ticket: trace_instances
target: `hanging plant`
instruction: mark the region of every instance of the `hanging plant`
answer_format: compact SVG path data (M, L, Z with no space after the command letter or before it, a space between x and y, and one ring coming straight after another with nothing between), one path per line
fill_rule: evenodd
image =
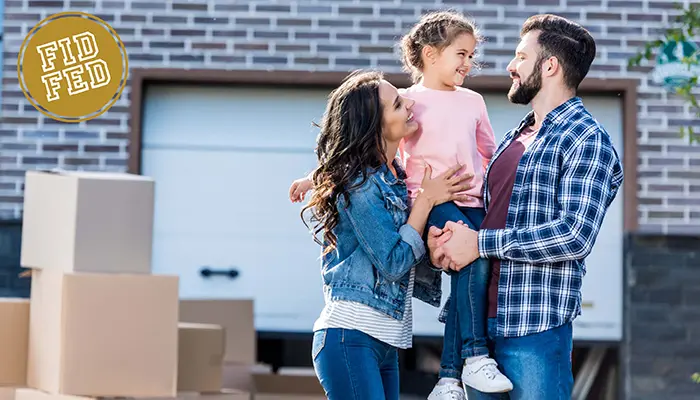
M700 49L694 40L700 32L700 4L695 3L686 8L681 5L675 5L683 13L676 18L676 27L667 29L662 38L646 43L643 49L628 61L629 67L640 66L643 60L655 60L655 65L652 77L656 82L661 84L668 90L684 99L690 107L690 112L700 121L700 107L695 91L698 85L700 74ZM700 133L693 130L693 126L690 122L680 128L681 135L688 137L690 143L696 142L700 143Z

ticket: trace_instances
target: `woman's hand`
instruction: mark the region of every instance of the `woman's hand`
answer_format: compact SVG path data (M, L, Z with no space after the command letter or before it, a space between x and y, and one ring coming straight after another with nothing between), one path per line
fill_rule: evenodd
M480 257L478 245L478 232L471 229L468 226L450 221L445 224L443 232L447 231L451 232L450 238L439 247L444 251L444 256L450 263L449 268L453 270L458 271L470 264ZM442 262L444 265L445 261L443 258Z
M445 250L443 247L452 237L453 230L445 228L444 229L440 229L435 226L431 226L428 232L427 243L431 263L435 266L443 269L446 271L451 268L451 260L445 258ZM456 222L459 225L466 226L462 220Z
M313 183L308 176L303 178L298 179L293 182L289 190L289 195L290 201L294 203L303 201L306 193L313 188Z
M460 193L470 189L474 186L467 182L473 178L473 174L465 174L457 175L457 173L462 167L462 165L457 165L452 167L444 173L431 179L432 169L430 165L426 164L424 176L421 187L421 191L418 195L419 197L424 196L433 206L450 201L463 201L468 200L470 196Z

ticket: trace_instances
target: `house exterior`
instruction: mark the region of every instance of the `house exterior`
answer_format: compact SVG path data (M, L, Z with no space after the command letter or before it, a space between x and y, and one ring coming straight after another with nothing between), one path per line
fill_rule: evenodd
M481 50L482 69L465 84L484 93L499 139L526 110L516 110L504 100L509 83L505 69L518 43L520 24L532 14L548 12L576 20L588 28L597 40L598 56L581 91L584 101L608 128L624 160L626 180L589 269L590 315L597 317L576 329L587 334L577 346L591 349L605 345L615 356L603 363L617 376L619 399L653 399L669 394L675 399L696 398L699 391L689 376L700 369L700 313L693 309L700 299L700 146L691 146L677 132L683 123L700 127L685 104L654 79L653 66L627 67L627 62L646 42L657 38L678 13L672 2L657 0L374 0L270 0L248 1L204 0L4 0L0 146L0 258L3 270L0 291L6 295L27 295L27 284L17 280L23 175L27 169L56 168L135 172L154 176L161 191L157 201L156 234L187 228L203 237L215 229L206 221L223 220L217 239L196 241L184 254L173 251L184 243L156 238L155 262L165 267L160 272L182 272L189 267L197 280L205 265L229 271L247 266L229 266L225 249L229 240L254 253L267 252L277 266L297 257L314 260L309 238L291 226L302 228L297 207L270 214L245 212L252 208L281 211L290 180L307 172L314 165L312 119L318 120L328 91L354 68L380 68L397 86L410 84L397 61L395 42L427 10L449 8L471 15L488 38ZM34 25L51 14L68 11L84 11L102 18L117 31L129 54L130 79L121 97L109 111L96 119L76 124L61 123L43 116L25 99L18 82L16 62L23 39ZM282 293L290 279L298 279L297 269L288 269L275 276L240 273L252 286L240 295L256 296L263 291ZM266 311L287 306L272 298L262 298L261 330L304 332L309 325L302 318L283 326ZM257 239L243 238L240 230L222 227L278 224L289 228L276 238L256 229ZM320 288L313 265L302 277L312 283L298 295L306 302L317 305ZM440 326L427 323L429 328L416 327L418 335L434 336ZM210 288L194 283L183 290L194 297ZM233 263L254 265L256 256L244 256ZM269 252L271 242L287 247L283 251ZM190 254L212 255L208 260L198 259ZM168 269L184 259L190 264ZM283 312L295 313L293 304Z

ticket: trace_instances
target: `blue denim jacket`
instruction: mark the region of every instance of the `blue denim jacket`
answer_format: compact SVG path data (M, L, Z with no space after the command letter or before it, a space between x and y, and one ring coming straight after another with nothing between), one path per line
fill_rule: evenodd
M404 181L406 174L395 160L398 180L386 165L368 172L366 181L349 192L349 205L342 195L338 200L339 222L334 230L337 240L337 248L322 257L322 271L324 290L332 299L358 302L367 305L396 319L402 319L406 294L411 268L416 267L414 293L415 297L435 307L439 307L441 295L441 272L430 269L423 238L413 227L406 224L409 212L407 191ZM357 177L352 186L360 182L361 177Z

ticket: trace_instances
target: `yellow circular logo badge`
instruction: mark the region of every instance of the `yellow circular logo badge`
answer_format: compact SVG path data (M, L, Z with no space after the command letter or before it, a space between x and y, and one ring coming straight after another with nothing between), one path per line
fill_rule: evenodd
M22 91L31 104L43 114L53 119L65 122L79 122L96 118L108 110L119 98L126 84L128 73L128 59L125 47L118 35L106 22L99 18L83 12L62 12L48 17L37 24L29 33L23 42L18 57L18 75Z

